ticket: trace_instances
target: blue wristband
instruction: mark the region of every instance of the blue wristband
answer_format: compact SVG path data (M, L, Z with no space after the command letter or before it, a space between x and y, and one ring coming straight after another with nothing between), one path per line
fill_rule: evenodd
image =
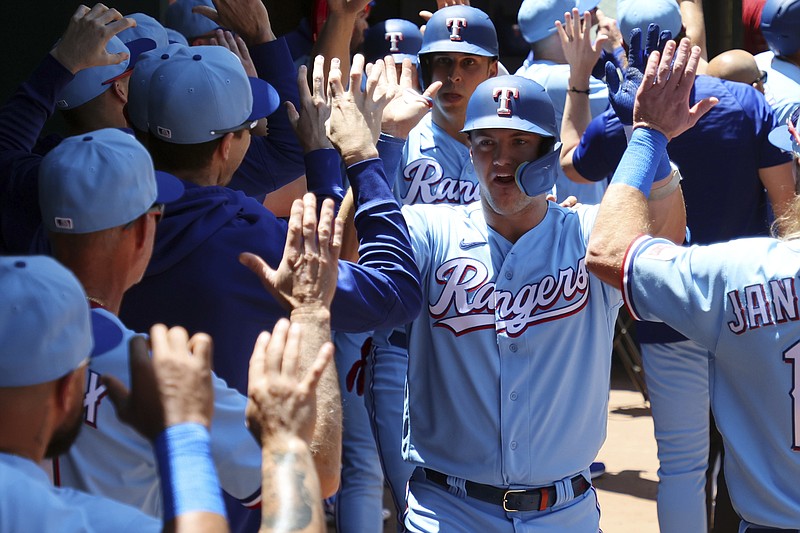
M654 175L654 182L657 182L667 178L671 177L672 173L672 169L669 158L668 153L664 150L660 159L658 166Z
M618 67L622 68L625 64L625 58L626 52L623 46L618 46L613 49L612 54L613 52L614 61Z
M203 425L195 423L186 423L168 427L157 438L154 443L155 452L160 472L165 522L185 513L195 511L209 512L226 516L225 509L214 464L210 452L210 434Z
M667 139L661 132L647 128L638 128L633 131L631 139L612 179L611 184L624 184L637 188L647 197L650 191L657 169L661 164L662 157L666 152ZM662 178L666 176L658 176Z

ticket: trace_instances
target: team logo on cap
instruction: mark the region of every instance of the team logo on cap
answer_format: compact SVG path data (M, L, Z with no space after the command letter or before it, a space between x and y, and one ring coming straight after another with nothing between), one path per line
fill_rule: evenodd
M74 227L72 218L55 217L54 220L55 225L57 229L72 230Z
M511 100L512 98L517 99L519 98L519 89L511 87L498 87L494 89L493 98L498 101L497 116L510 116L512 113L510 106Z
M158 135L167 139L171 139L172 137L172 133L170 129L164 127L158 126L157 127L157 131Z
M398 31L393 31L391 32L385 32L385 40L390 42L390 47L389 51L393 53L400 53L399 42L404 40L403 33Z
M467 27L467 19L462 17L455 17L451 18L446 18L446 25L450 30L450 41L462 41L461 32L462 28Z

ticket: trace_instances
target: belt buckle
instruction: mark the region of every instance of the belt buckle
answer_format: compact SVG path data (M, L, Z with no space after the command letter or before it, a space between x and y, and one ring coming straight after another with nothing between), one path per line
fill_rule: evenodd
M512 493L523 493L527 491L524 489L510 489L506 490L503 496L503 507L504 511L509 512L519 512L519 509L511 509L507 507L508 499L508 495Z

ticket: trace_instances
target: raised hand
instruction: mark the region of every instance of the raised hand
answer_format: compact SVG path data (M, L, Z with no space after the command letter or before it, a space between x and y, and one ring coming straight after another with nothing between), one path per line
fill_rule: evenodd
M84 69L92 67L118 64L127 59L130 55L126 53L111 54L106 50L106 46L110 39L118 33L128 28L136 26L136 20L128 18L123 18L120 12L115 9L110 9L99 2L90 9L84 5L80 5L71 18L67 28L61 39L51 51L51 55L56 59L66 68L74 74Z
M334 202L328 198L324 201L317 221L315 196L309 192L300 200L295 200L292 206L284 254L277 270L272 269L262 258L250 253L240 254L240 261L258 275L267 291L288 310L294 310L301 307L320 308L329 308L336 288L338 273L338 259L341 247L343 223L334 216Z
M430 84L421 95L413 89L413 80L417 70L409 59L403 60L400 78L398 82L394 60L390 54L384 58L388 94L393 95L391 100L382 113L381 131L395 137L406 139L409 133L428 112L432 106L433 100L443 84L439 81Z
M658 24L649 24L645 48L642 50L642 30L636 27L631 33L628 60L628 66L623 73L623 78L621 83L616 68L611 62L606 62L606 82L609 88L609 98L611 105L623 125L631 125L633 121L633 107L636 93L642 81L643 72L649 56L654 52L663 50L665 45L671 38L671 32L667 30L661 32Z
M565 57L570 67L570 79L585 80L583 84L588 84L589 77L602 51L602 45L608 39L608 35L598 35L597 39L593 44L591 34L591 13L585 12L581 17L577 8L573 8L571 12L565 13L565 20L563 24L559 20L555 23ZM588 86L574 87L581 91L587 90Z
M268 12L261 0L213 0L215 8L208 6L196 6L192 8L193 12L204 16L212 20L221 26L241 36L248 46L253 46L277 39L272 30Z
M329 341L322 346L304 376L300 376L300 341L303 331L300 325L282 319L275 325L272 335L263 331L256 341L250 362L248 378L248 401L246 412L248 427L260 444L267 436L284 433L298 436L311 446L316 418L316 388L325 368L333 356L333 345Z
M299 66L297 80L299 92L301 109L298 111L291 102L286 102L288 117L298 138L306 153L319 149L333 147L326 133L326 122L330 116L330 109L328 105L328 99L324 81L324 60L323 56L316 56L314 62L312 76L312 84L313 90L309 87L307 75L307 66Z
M211 381L212 342L208 335L196 334L190 340L184 328L174 327L168 330L164 325L158 324L151 328L152 360L148 355L147 341L141 335L131 339L129 358L131 385L130 391L117 379L108 375L103 375L102 380L117 411L119 418L132 426L146 438L153 440L167 427L188 422L201 424L208 428L213 414L213 391Z
M343 86L339 59L332 59L328 80L328 96L331 115L327 123L327 134L332 143L340 153L347 166L377 156L375 145L379 137L383 110L388 104L392 97L385 78L386 73L383 60L376 61L367 77L366 90L361 91L361 79L364 68L364 57L358 53L354 58L350 73L350 82L347 91Z
M660 131L670 140L695 125L698 120L719 101L713 97L703 99L690 108L689 101L701 52L700 48L696 46L692 47L689 38L683 38L678 47L673 40L667 42L662 53L655 51L649 57L641 84L636 95L633 111L633 127L646 127Z

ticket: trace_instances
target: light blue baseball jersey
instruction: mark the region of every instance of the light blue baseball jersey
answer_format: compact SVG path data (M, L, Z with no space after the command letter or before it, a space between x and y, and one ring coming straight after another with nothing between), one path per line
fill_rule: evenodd
M553 105L556 118L556 123L560 131L569 83L570 66L566 64L557 64L551 61L526 59L523 65L517 70L516 75L531 79L544 87ZM594 183L577 183L569 179L559 168L556 186L559 202L571 195L576 196L580 202L590 204L599 204L608 184L606 180L599 181ZM592 117L599 115L609 107L608 92L607 86L600 80L590 76L589 83L589 93L590 108Z
M796 388L800 381L800 319L796 281L800 267L800 241L784 242L767 238L751 238L707 246L679 247L667 241L644 236L634 242L626 255L623 278L623 291L628 308L636 319L663 321L713 352L709 371L712 409L725 446L725 474L732 502L742 518L753 524L782 528L797 528L800 523L800 393Z
M611 348L617 311L622 304L620 293L588 273L584 263L587 243L597 206L583 206L573 212L550 202L544 220L512 244L486 225L479 201L467 206L404 206L427 306L410 327L404 450L409 461L456 477L499 486L526 486L547 485L587 469L605 440Z
M49 532L53 531L113 533L141 533L161 531L162 525L160 521L134 508L103 497L87 494L73 489L53 487L47 475L38 465L29 459L0 452L0 531L8 533Z
M92 310L93 333L95 340L95 348L87 368L87 388L84 399L84 427L69 452L54 461L54 478L57 483L95 494L102 495L133 506L153 516L160 517L163 513L158 468L151 443L130 426L119 420L100 378L104 373L117 377L126 387L130 387L130 378L128 356L130 339L137 334L124 326L115 315L99 308ZM245 427L246 398L226 385L224 381L213 375L214 413L211 430L211 452L223 489L247 506L259 506L261 499L261 449Z
M395 183L395 193L400 203L406 205L420 203L430 204L437 203L466 204L479 200L480 185L469 155L469 148L451 136L432 121L432 114L428 113L410 133L404 146L399 173Z

